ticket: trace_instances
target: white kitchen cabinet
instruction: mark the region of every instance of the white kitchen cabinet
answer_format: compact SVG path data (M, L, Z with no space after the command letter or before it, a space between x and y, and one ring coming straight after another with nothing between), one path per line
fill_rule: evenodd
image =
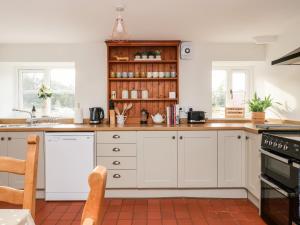
M27 137L32 134L38 135L40 137L39 152L38 170L37 185L37 189L44 189L45 187L45 183L44 164L45 166L44 159L43 137L43 133L39 132L38 133L34 132L7 132L7 156L19 159L26 159L27 145ZM19 188L24 188L24 177L23 175L19 175L11 174L11 172L8 176L8 185L11 187L21 189Z
M218 187L245 187L245 171L246 173L245 166L245 140L243 131L219 131L218 134Z
M260 181L259 177L261 169L261 158L259 148L260 150L261 139L261 135L249 133L245 133L246 143L247 164L247 179L246 183L248 191L252 193L255 197L259 199L260 193Z
M178 141L178 187L185 188L217 187L218 178L218 174L217 147L217 131L183 131L178 133L179 140Z
M138 132L137 159L137 168L138 188L173 188L177 187L177 131L152 131L146 132L140 131L142 132Z
M1 132L0 135L0 156L7 156L7 133ZM8 184L8 173L2 172L0 172L0 186L7 186Z

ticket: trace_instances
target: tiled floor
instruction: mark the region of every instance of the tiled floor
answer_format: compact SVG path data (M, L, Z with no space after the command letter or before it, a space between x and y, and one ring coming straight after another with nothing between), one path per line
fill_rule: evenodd
M263 225L265 224L258 215L258 210L248 200L220 199L204 199L182 198L176 199L107 199L105 202L105 213L102 225ZM37 203L36 225L79 225L84 202L47 202L39 200ZM0 208L4 208L8 205L0 204Z

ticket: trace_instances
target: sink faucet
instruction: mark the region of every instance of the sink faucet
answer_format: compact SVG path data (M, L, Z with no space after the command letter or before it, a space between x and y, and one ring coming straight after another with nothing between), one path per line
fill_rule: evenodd
M36 121L34 117L33 116L32 112L30 111L19 109L13 108L12 111L20 112L29 114L30 115L30 119L27 119L26 122L29 122L31 125Z

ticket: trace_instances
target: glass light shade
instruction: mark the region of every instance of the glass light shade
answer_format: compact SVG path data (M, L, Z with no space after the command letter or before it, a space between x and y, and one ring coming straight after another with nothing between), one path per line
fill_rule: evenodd
M128 38L128 34L125 27L124 21L121 15L119 14L116 19L113 27L112 38L112 40L127 40Z

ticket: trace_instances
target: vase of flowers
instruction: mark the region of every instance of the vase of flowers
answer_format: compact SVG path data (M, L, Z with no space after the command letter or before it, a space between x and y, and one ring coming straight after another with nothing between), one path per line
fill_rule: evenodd
M49 116L50 112L50 100L53 94L50 88L49 88L44 84L42 84L38 91L38 98L41 100L42 104L42 116Z
M273 100L270 95L263 98L263 99L257 96L256 92L253 97L248 103L250 112L252 112L252 122L254 123L258 123L263 124L265 121L265 111L273 105ZM278 102L277 104L279 104Z

